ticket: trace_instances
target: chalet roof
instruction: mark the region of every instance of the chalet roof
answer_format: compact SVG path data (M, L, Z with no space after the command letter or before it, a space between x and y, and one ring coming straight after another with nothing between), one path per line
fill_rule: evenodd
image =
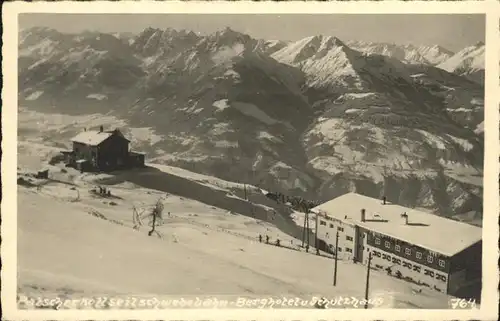
M76 142L91 146L97 146L116 133L119 134L122 138L126 139L120 132L116 130L114 131L99 131L93 130L95 131L85 131L77 135L71 139L72 142Z
M381 200L354 193L348 193L343 195L318 206L313 209L341 221L350 222L366 229L392 237L450 257L483 239L482 238L482 228L453 220L419 210L408 208L388 202L384 206ZM361 222L361 209L365 209L365 222ZM404 213L408 214L408 225L405 224L405 219L400 215Z
M75 142L80 143L91 146L96 146L100 144L107 139L113 134L108 132L90 131L85 131L81 133L72 138L72 141Z

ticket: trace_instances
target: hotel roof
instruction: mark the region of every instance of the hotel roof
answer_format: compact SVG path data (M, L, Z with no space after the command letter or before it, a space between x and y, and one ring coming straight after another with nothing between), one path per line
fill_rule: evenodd
M442 217L437 215L405 207L388 202L384 206L383 201L355 193L348 193L318 206L312 210L343 221L351 222L363 228L395 238L447 256L452 256L482 239L482 228ZM361 222L361 209L365 209L365 222ZM405 219L400 215L404 213L408 214L408 225L405 224Z

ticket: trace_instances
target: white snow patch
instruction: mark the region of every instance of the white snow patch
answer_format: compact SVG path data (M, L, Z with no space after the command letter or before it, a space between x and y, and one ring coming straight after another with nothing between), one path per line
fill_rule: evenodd
M449 108L445 109L449 112L470 112L473 110L461 107L459 108L453 109Z
M484 104L484 99L473 98L473 100L472 98L470 102L472 105L476 105L483 106Z
M322 143L332 144L336 143L343 138L348 128L353 129L360 128L360 126L351 126L346 122L342 119L335 118L329 119L322 118L320 122L308 133L308 136L317 135L324 138Z
M484 132L484 121L480 123L477 127L474 132L477 134L485 133Z
M288 169L292 169L292 167L284 163L279 161L280 162L278 162L272 167L279 168Z
M107 99L107 96L102 94L90 94L86 97L90 99L95 99L100 101L103 100Z
M233 58L239 55L243 52L245 48L243 44L239 43L238 43L230 47L224 47L219 51L212 55L212 60L216 65L222 64L228 62Z
M27 97L26 100L31 101L37 100L44 92L42 91L38 91L34 92Z
M374 93L348 93L343 95L345 98L349 98L356 99L369 97L374 95Z
M230 107L230 105L228 103L228 99L224 99L222 100L216 101L211 105L216 108L221 111L225 109Z
M143 127L145 128L129 128L132 138L135 141L148 142L152 145L156 144L164 139L163 136L155 134L154 130L153 129L148 127Z
M233 142L226 140L219 140L221 141L216 141L214 144L216 148L227 148L231 147L238 148L239 146L238 142Z
M220 122L222 123L217 123L213 125L211 130L210 131L211 134L215 136L221 135L233 132L232 128L231 130L231 125L228 123Z
M317 157L313 159L309 162L314 169L321 170L326 172L332 175L336 175L337 174L342 173L343 169L340 165L339 163L339 159L338 159L334 157L330 157L324 156L326 157Z
M472 150L474 146L467 140L460 138L447 134L448 137L456 143L460 145L466 152Z
M350 109L345 110L345 113L348 114L359 113L364 111L361 109L352 108Z
M238 73L232 69L227 70L224 74L224 76L229 77L231 77L235 79L239 79L241 78L239 73Z
M258 134L258 139L266 139L271 141L276 142L282 143L283 141L279 138L270 134L269 133L264 131L260 131Z
M436 148L443 150L446 150L446 145L442 138L439 137L428 132L423 130L417 129L416 131L423 135L428 143Z

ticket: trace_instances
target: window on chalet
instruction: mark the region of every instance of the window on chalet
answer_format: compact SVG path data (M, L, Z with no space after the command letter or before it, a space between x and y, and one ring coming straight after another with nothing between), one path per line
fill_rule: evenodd
M390 248L390 242L389 241L385 241L385 246L386 248Z
M349 236L346 236L346 240L351 241L353 241L353 237Z
M329 226L330 228L334 228L334 225L330 223Z
M325 225L326 227L326 222L321 220L320 223L320 225Z
M341 227L338 227L338 229L341 233L342 232L345 230Z
M400 245L395 245L395 250L398 252L400 252L400 248L401 250Z
M380 239L378 238L375 239L375 244L380 245Z
M352 253L352 249L346 247L345 250L347 252Z
M410 254L411 256L411 249L407 248L405 250L405 254L409 256Z
M445 261L441 259L439 259L439 266L444 268L445 266Z
M338 247L338 252L342 252L342 248L340 247Z
M427 261L430 263L434 262L433 261L433 257L429 255L427 258Z
M422 253L420 252L416 252L416 257L417 259L421 259L422 257Z

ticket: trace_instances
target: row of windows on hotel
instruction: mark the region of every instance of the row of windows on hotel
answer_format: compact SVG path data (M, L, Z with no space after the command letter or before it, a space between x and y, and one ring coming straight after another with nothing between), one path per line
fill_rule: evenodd
M434 257L430 255L427 256L427 261L428 263L432 263L434 259ZM441 259L439 259L439 266L444 268L445 266L445 261ZM396 244L394 248L396 252L400 252L401 250L401 246ZM405 255L410 256L411 256L411 249L407 248L405 250ZM422 259L422 253L418 251L417 250L416 255L417 259ZM385 241L385 247L389 249L391 245L389 241ZM379 237L375 239L375 244L380 245L381 241Z
M373 251L373 255L377 257L381 257L381 258L393 263L400 265L416 272L421 273L421 267L417 265L413 265L409 262L402 261L402 260L396 257L391 257L390 255L376 251ZM446 276L440 274L433 271L429 269L424 269L424 274L437 279L441 281L446 282Z
M441 259L439 259L439 266L444 268L445 266L445 261ZM411 249L407 248L406 247L405 252L406 256L411 256ZM427 256L427 262L432 263L434 259L431 255ZM422 259L422 253L417 251L416 254L417 259ZM400 245L395 245L395 251L399 252L402 250L401 249ZM390 249L390 243L389 241L385 241L385 247ZM380 238L376 238L375 243L379 246L381 242ZM346 236L346 240L351 241L353 241L353 238L349 236ZM341 232L345 230L340 226L336 228ZM320 224L326 226L326 222L324 221L320 221ZM329 226L330 228L334 228L334 225L330 223ZM326 238L329 238L329 233L326 233Z
M325 226L327 225L326 221L320 220L320 225L324 225ZM331 222L329 225L330 228L334 228L334 226ZM337 228L341 231L343 231L343 228L339 227Z

